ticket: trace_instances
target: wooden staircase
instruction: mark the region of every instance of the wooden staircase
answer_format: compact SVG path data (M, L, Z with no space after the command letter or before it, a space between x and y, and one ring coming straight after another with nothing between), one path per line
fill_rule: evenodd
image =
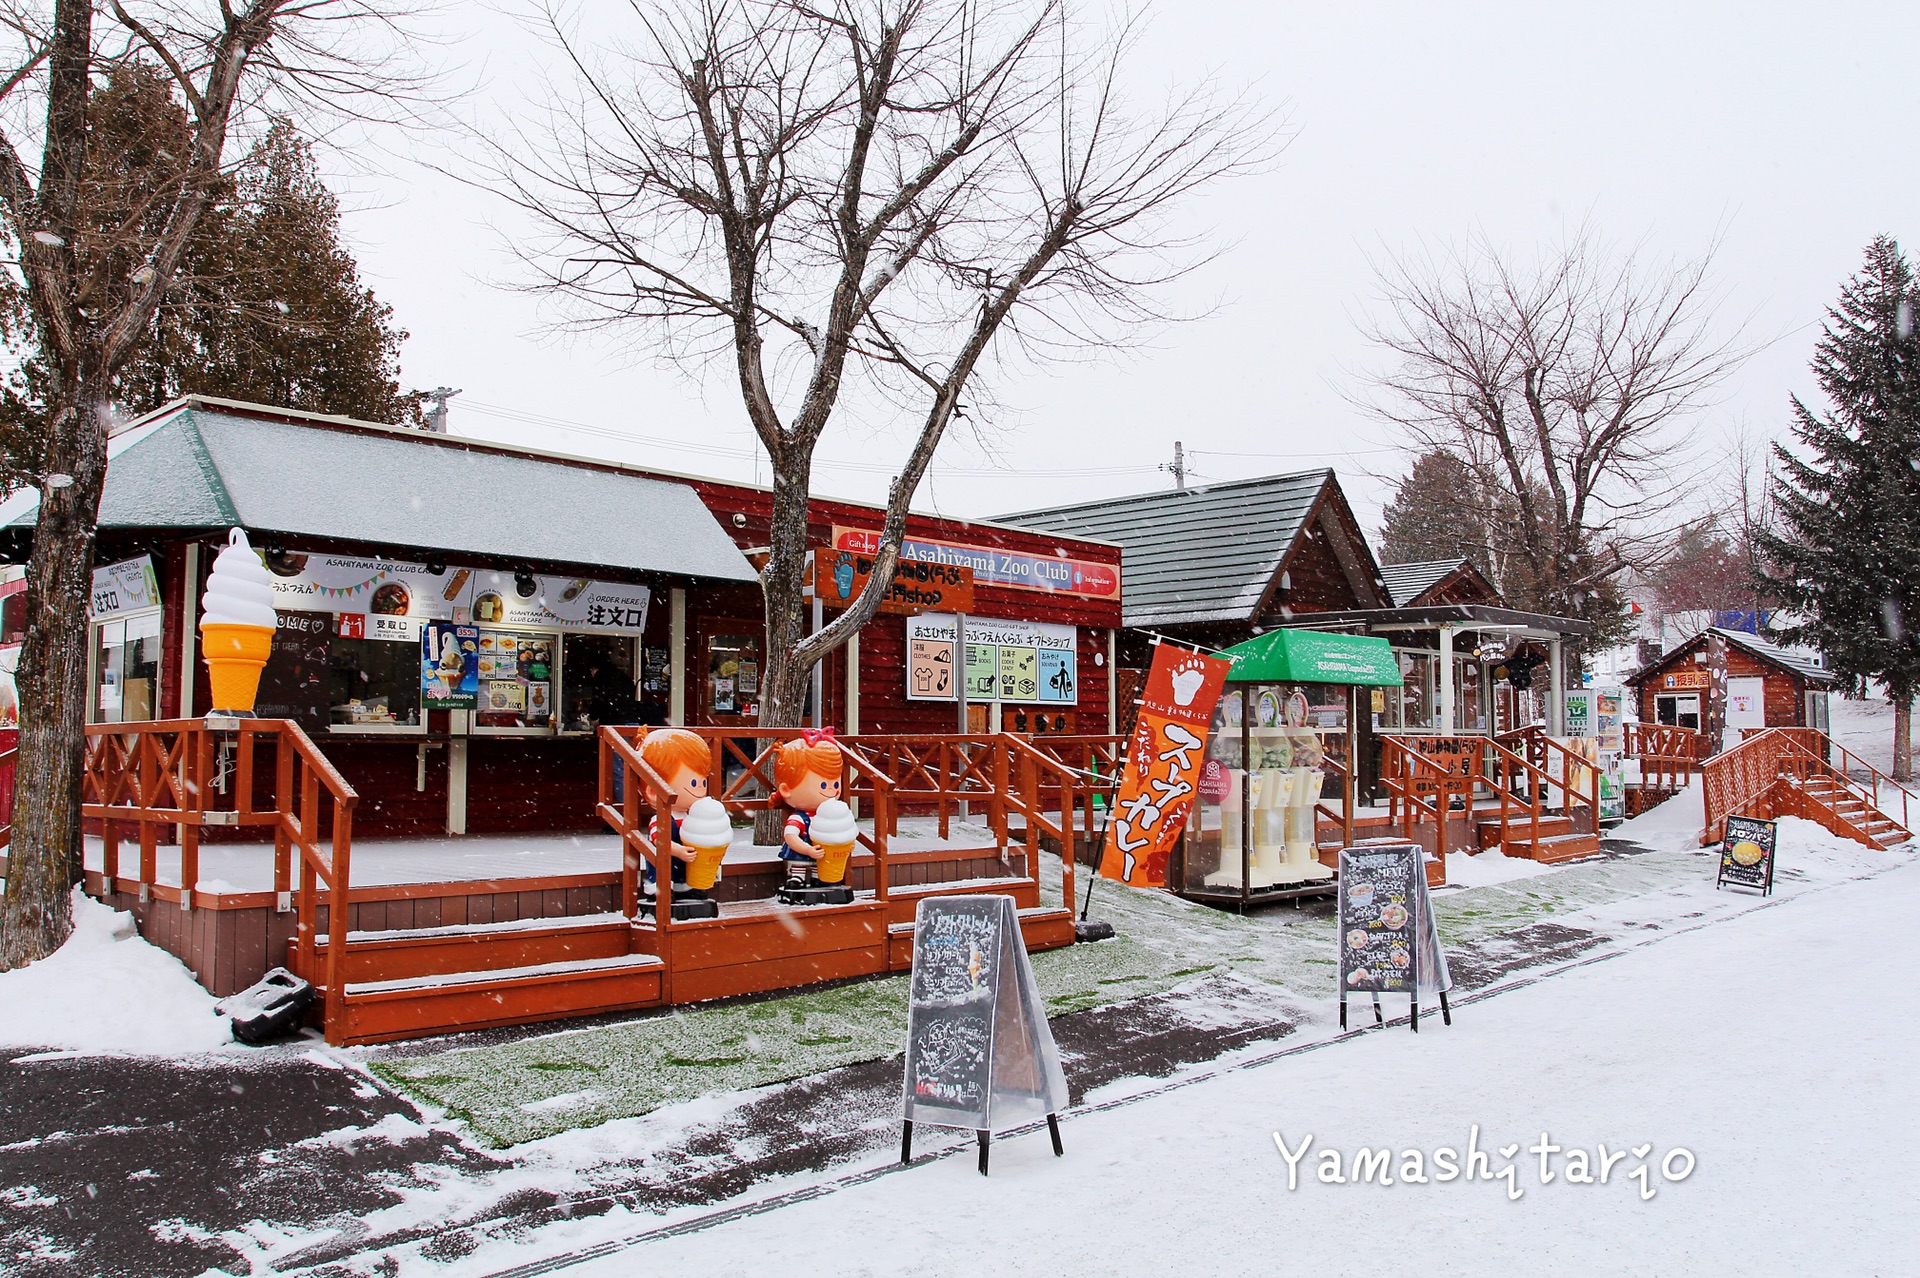
M1504 855L1544 863L1555 863L1597 854L1600 849L1600 835L1596 832L1575 830L1575 817L1565 814L1540 816L1536 829L1530 824L1509 823L1503 838L1500 818L1476 815L1475 823L1478 846L1483 851L1498 848Z
M1871 847L1888 848L1912 839L1912 794L1818 731L1804 728L1774 728L1760 732L1703 764L1702 771L1706 824L1699 839L1704 846L1722 841L1727 816L1739 815L1765 819L1796 815L1813 821L1837 835Z
M1388 826L1400 828L1400 836L1423 843L1443 861L1450 850L1449 823L1463 822L1472 829L1475 852L1491 851L1544 863L1557 863L1597 854L1601 850L1598 829L1598 774L1591 763L1535 727L1493 738L1476 736L1382 737L1381 779L1389 794Z
M349 932L336 975L343 991L337 1034L342 1043L359 1044L655 1006L663 1001L663 964L637 945L633 927L622 914L606 914L402 930ZM327 970L332 938L317 937L311 966L302 958L297 940L289 940L288 967L318 985Z

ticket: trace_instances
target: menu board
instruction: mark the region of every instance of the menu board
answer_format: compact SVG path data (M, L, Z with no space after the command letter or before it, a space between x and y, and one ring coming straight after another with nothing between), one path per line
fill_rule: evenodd
M1777 822L1730 815L1726 820L1716 887L1728 884L1754 889L1770 896L1773 885L1777 829Z
M1068 1102L1067 1086L1020 931L1013 898L994 894L924 898L916 914L904 1085L905 1120L985 1130L1059 1112Z
M1340 972L1342 992L1405 993L1414 990L1418 975L1415 965L1418 895L1416 883L1423 870L1420 848L1411 846L1345 850L1342 854L1339 886Z
M488 727L545 727L551 720L554 671L554 636L478 628L478 647L476 667L478 725Z
M1346 1022L1346 1001L1348 993L1402 993L1411 997L1413 1027L1417 1032L1419 996L1424 991L1437 991L1450 1022L1445 996L1452 984L1440 941L1424 872L1425 851L1417 844L1381 843L1343 848L1340 857L1338 909L1339 994L1343 1029Z
M1070 626L969 617L965 621L965 687L967 700L1072 705L1078 702L1077 665L1077 628ZM936 690L937 681L918 678L911 657L916 645L941 646L950 654L956 643L959 621L954 614L928 613L906 619L909 655L907 694L909 700L956 700L959 688L950 678L942 690Z

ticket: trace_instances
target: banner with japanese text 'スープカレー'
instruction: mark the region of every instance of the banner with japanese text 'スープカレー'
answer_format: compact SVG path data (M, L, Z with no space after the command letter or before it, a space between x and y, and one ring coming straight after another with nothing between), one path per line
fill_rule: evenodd
M1231 663L1167 643L1157 644L1126 758L1122 779L1108 827L1099 873L1141 887L1164 887L1167 857L1186 820L1205 755L1210 723Z

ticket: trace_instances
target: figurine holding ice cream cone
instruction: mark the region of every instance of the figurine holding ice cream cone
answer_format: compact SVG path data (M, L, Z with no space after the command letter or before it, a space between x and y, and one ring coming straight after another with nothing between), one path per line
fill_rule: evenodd
M676 901L674 917L717 916L717 907L709 899L731 838L731 825L723 805L708 795L707 772L712 757L708 745L698 734L681 728L662 728L649 732L639 747L643 761L672 791L666 795L649 794L654 801L666 801L672 810L669 851L672 858L670 880L689 903L702 903L699 908L685 908ZM649 824L649 841L659 839L658 816ZM657 879L651 860L646 866L646 881L650 887Z
M779 797L792 812L785 824L780 856L789 862L789 877L779 894L780 900L795 904L851 903L854 893L843 881L857 831L851 811L840 798L845 768L844 756L829 729L803 731L799 738L782 743L775 757L775 782Z
M215 714L252 716L260 678L269 655L277 624L268 569L250 546L244 531L236 526L214 562L203 597L199 631L211 686L211 699Z

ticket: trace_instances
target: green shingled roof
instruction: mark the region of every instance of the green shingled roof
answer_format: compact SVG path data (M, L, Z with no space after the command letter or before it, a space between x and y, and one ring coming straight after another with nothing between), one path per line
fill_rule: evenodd
M1320 470L1147 494L999 516L997 522L1120 543L1123 547L1123 625L1136 628L1186 624L1229 624L1250 622L1323 489L1335 480L1333 470Z

